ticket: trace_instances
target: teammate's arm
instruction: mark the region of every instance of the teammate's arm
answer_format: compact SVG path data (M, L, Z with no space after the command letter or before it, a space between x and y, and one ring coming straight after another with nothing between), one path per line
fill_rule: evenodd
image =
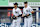
M23 11L22 18L24 18L25 14L24 9L23 7Z
M19 13L18 17L21 17L22 15L22 13L20 9L19 8Z
M32 8L30 6L30 11L33 15L34 12Z
M29 8L31 13L27 14L27 16L29 16L34 13L33 9L31 7Z

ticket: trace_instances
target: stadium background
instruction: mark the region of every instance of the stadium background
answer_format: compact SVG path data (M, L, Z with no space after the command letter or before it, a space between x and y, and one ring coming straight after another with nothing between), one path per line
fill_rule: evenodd
M13 8L13 3L17 2L19 4L18 7L22 10L24 6L23 2L28 1L28 5L32 7L35 12L33 15L33 24L37 24L40 25L40 0L0 0L0 23L11 23L12 21L11 17L13 16L12 11L12 10L14 7ZM22 25L24 21L22 19Z

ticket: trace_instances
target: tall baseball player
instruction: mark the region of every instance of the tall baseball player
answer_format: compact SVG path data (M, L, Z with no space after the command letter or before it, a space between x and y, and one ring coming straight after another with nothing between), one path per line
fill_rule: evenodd
M33 9L29 6L28 6L27 2L24 2L23 14L22 17L24 17L24 27L31 27L33 19L32 14L34 13Z
M11 26L12 27L20 27L21 19L22 13L20 9L18 7L18 3L14 3L14 7L12 13L13 11L13 18L12 16L13 20Z

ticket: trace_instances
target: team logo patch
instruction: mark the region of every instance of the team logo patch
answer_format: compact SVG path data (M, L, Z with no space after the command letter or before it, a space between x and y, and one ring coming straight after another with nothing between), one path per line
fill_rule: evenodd
M28 12L28 10L25 11Z
M18 13L16 10L15 13Z

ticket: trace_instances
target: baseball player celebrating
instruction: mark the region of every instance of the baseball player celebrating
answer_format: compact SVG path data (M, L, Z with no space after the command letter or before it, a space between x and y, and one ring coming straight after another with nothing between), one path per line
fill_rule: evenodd
M13 11L13 18L12 16L13 20L12 25L11 27L20 27L21 19L22 13L20 9L18 7L18 3L14 3L14 7L12 13Z
M27 2L24 2L23 14L22 17L24 17L24 27L31 27L33 19L32 14L34 13L33 9L29 6L28 6Z

